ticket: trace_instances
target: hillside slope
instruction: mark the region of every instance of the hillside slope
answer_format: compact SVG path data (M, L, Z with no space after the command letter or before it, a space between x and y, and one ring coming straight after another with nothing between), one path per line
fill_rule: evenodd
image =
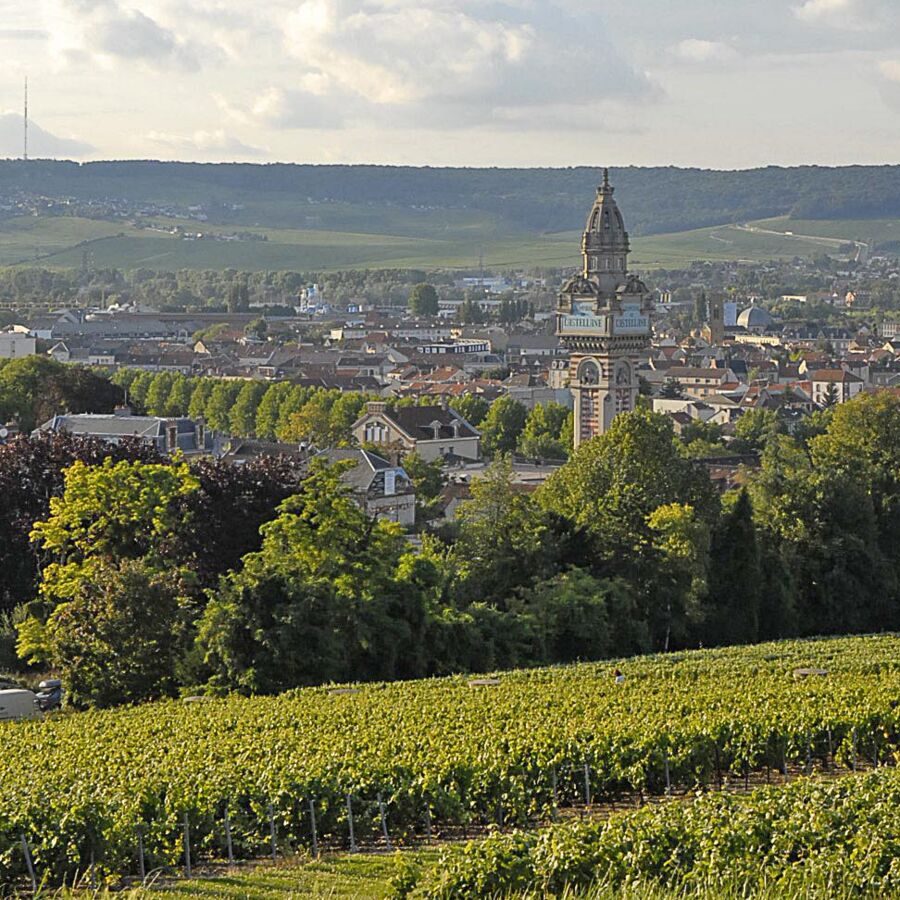
M534 169L459 169L422 167L207 164L136 161L86 163L0 160L0 197L30 195L71 197L78 201L123 200L132 204L203 205L211 222L441 237L461 237L476 224L497 234L560 232L580 228L600 174L596 168ZM673 168L619 168L611 173L633 235L671 232L785 215L809 219L900 217L900 166L864 167L768 168L734 172Z

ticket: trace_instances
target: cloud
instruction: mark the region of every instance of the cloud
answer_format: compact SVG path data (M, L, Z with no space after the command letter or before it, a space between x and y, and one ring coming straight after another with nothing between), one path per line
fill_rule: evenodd
M725 62L734 59L737 55L733 47L726 43L693 38L681 41L673 47L674 56L685 62L696 63Z
M68 62L92 62L107 66L117 61L140 62L156 68L174 67L185 70L199 69L201 54L199 47L179 36L175 29L165 26L142 10L124 6L116 0L48 0L46 14L52 47L58 58Z
M340 127L346 122L348 114L354 105L353 98L343 97L339 103L336 97L326 95L327 89L320 90L315 87L315 76L299 80L300 87L289 89L270 87L254 98L241 104L219 94L213 97L223 112L233 120L245 126L265 126L283 129L327 129ZM309 84L313 89L304 89L303 84Z
M248 158L255 158L265 155L266 151L260 148L246 144L221 129L210 131L198 130L189 135L152 131L146 135L147 140L170 151L187 153L191 155L200 155L207 158L213 156L223 159Z
M33 158L79 158L90 154L95 148L83 141L56 136L45 129L29 118L29 156ZM21 114L8 112L0 114L0 157L14 158L23 155L23 118Z
M294 99L315 105L313 98L327 98L340 106L343 118L365 119L377 115L396 121L436 127L487 122L508 117L515 111L565 104L585 108L623 101L639 102L660 96L660 88L620 53L596 11L570 13L553 3L516 2L488 3L471 0L370 0L363 4L349 0L303 0L286 16L284 30L286 51L296 60L306 90Z
M30 28L0 28L0 40L10 40L14 41L27 40L45 40L48 36L48 32L42 29Z
M802 4L794 8L794 13L801 22L851 30L868 30L874 26L873 11L861 0L805 0Z
M895 83L900 83L900 60L886 60L879 63L879 70L881 74L887 81Z

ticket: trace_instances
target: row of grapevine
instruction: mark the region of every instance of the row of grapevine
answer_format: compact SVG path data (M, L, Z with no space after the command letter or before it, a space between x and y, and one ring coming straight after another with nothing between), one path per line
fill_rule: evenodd
M882 636L762 645L502 674L496 684L470 685L463 677L362 686L347 692L314 687L271 698L231 698L188 703L174 701L0 726L0 884L27 877L20 840L25 834L37 870L57 883L93 863L108 872L135 872L137 830L153 865L180 865L186 816L198 853L221 853L223 817L227 808L238 854L266 853L268 811L271 806L280 838L293 846L310 846L309 801L314 800L321 835L347 840L347 795L371 810L380 795L393 833L399 838L428 827L491 821L522 825L548 816L554 805L604 799L625 791L661 793L769 767L841 763L846 767L887 763L900 745L900 637ZM813 665L829 674L795 679L794 670ZM626 684L616 684L611 673L616 665L626 673Z
M841 896L900 897L900 772L893 768L823 783L805 780L786 786L761 788L749 794L705 793L690 802L677 802L647 807L617 816L603 823L576 822L532 832L500 833L467 845L445 849L433 866L404 879L406 897L428 900L519 894L572 897L599 884L608 890L665 888L685 897L693 888L703 888L708 897L717 884L730 896L749 896L765 883L768 896L800 896L794 885L839 886ZM837 896L834 891L801 892L805 896Z

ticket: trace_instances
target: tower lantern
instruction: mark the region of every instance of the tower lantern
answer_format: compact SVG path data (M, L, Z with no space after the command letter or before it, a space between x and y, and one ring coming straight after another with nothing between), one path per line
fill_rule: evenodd
M589 214L582 240L583 271L567 281L560 292L557 313L557 332L569 353L569 384L574 396L575 413L574 446L607 430L616 414L635 409L638 395L637 363L650 345L652 298L644 283L627 271L627 259L630 248L629 237L606 170Z

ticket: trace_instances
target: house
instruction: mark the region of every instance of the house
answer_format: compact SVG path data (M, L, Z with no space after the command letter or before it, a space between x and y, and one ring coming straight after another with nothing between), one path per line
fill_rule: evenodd
M390 408L386 402L374 401L367 404L366 411L352 426L352 434L358 442L398 448L404 452L415 452L428 461L445 458L479 459L481 454L480 433L449 406L417 406Z
M58 433L63 432L78 436L93 437L108 443L117 444L129 440L135 440L155 447L160 453L168 455L179 452L186 456L206 454L219 455L220 443L218 435L206 428L202 419L152 417L132 415L129 407L121 407L111 414L74 414L56 415L35 430L34 435L49 432Z
M676 381L684 391L691 396L703 398L735 388L739 383L737 378L729 368L709 368L674 366L666 370L666 380Z
M825 406L832 402L841 403L846 402L862 391L865 386L863 379L842 369L823 369L810 373L809 378L812 388L812 401L820 406Z
M324 451L315 458L324 458L331 463L347 460L354 462L354 466L342 474L342 480L353 488L353 496L370 517L396 522L405 526L415 525L415 492L411 479L403 468L374 453L356 448L339 448Z
M14 331L8 331L6 332L0 332L0 359L15 359L35 354L36 350L36 339L32 336Z

